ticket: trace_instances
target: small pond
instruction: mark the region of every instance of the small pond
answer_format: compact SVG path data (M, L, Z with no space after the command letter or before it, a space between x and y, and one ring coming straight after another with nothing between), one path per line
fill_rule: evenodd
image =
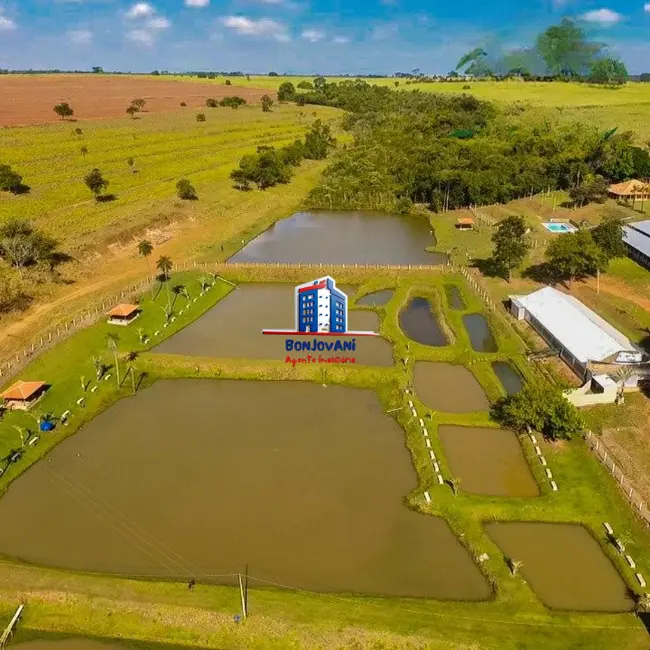
M495 496L522 497L539 496L539 488L533 476L515 432L500 429L449 425L440 425L438 429L439 436L444 446L452 475L461 479L460 488L468 493Z
M210 574L215 582L235 580L215 576L240 572L248 562L252 577L310 590L472 600L488 598L489 585L443 519L413 512L403 506L403 497L418 484L401 428L383 409L374 391L301 382L180 379L162 381L108 408L15 481L0 500L0 518L13 523L0 534L0 553L32 563L81 570L170 577L185 580L192 575Z
M431 303L426 298L413 298L399 314L399 321L400 327L407 337L419 343L431 346L440 347L448 345L448 340L437 319L433 312Z
M543 603L552 608L567 610L616 612L631 610L633 604L628 595L627 586L612 563L588 530L579 525L536 522L491 522L485 524L486 531L507 557L523 562L520 573Z
M394 294L393 290L388 289L371 293L364 296L356 301L356 305L373 306L382 306L389 302Z
M466 308L466 304L464 300L460 290L456 285L446 284L444 287L445 293L449 307L453 310L461 311Z
M483 314L477 313L462 316L462 321L469 335L471 345L473 350L483 352L496 352L498 349L496 342L490 330L486 317Z
M445 363L417 361L414 366L414 391L426 406L435 411L458 413L485 411L489 410L489 402L483 388L474 376L465 366Z
M492 367L507 394L510 395L518 393L524 386L523 380L519 373L514 370L510 364L503 362L492 362Z
M308 353L288 353L285 348L285 336L266 336L261 333L263 329L294 328L294 293L292 285L278 284L241 284L201 317L156 347L155 352L197 356L205 356L230 358L267 359L284 360L288 354L304 356ZM392 345L382 337L357 337L354 355L357 364L383 366L393 365ZM363 310L349 310L349 330L379 331L378 314ZM354 288L342 286L341 290L348 294L354 293ZM353 337L339 337L344 342Z
M446 263L446 255L442 253L429 253L424 248L436 245L428 220L405 216L363 212L339 212L319 211L297 213L291 217L277 222L229 259L228 262L260 262L344 264L393 264L397 265L420 264L436 265Z
M128 650L137 646L129 646L127 642L102 642L94 640L81 638L71 638L69 639L61 639L35 640L14 644L7 646L8 650Z

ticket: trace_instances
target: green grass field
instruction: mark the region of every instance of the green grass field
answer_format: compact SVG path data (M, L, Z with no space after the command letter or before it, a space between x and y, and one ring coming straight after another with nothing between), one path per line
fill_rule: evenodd
M75 250L91 243L114 240L121 231L133 233L166 215L171 218L209 218L244 204L251 199L231 187L229 175L243 155L253 152L260 145L282 146L301 136L317 117L330 121L340 115L338 110L318 107L306 111L295 106L277 105L272 113L263 113L257 105L234 110L225 108L205 109L206 123L196 123L195 111L188 109L166 114L142 114L141 119L131 120L126 118L0 130L0 146L3 161L22 174L31 191L20 196L2 195L0 199L0 220L15 217L31 219ZM84 175L94 167L99 168L110 183L108 192L116 195L116 201L97 204L83 181ZM181 178L188 178L197 189L199 200L193 203L181 202L175 198L175 182ZM132 170L126 162L131 156L135 162ZM83 130L83 135L74 135L77 125ZM82 146L88 148L87 156L81 153Z
M642 574L650 571L648 534L630 511L613 480L578 440L562 446L540 443L561 489L553 494L539 467L532 465L543 494L528 500L473 496L462 491L455 498L447 486L438 486L416 422L397 411L397 418L402 426L416 472L413 491L405 497L405 507L444 517L475 558L486 551L490 559L480 566L496 587L494 599L479 604L345 595L321 595L302 591L255 587L250 595L251 619L236 627L231 616L238 611L238 589L201 584L190 594L184 584L138 581L23 566L7 559L0 561L0 612L6 617L19 598L28 598L29 606L17 640L48 634L133 639L150 649L167 642L179 647L335 649L428 648L443 650L563 650L573 648L640 650L647 646L647 634L633 615L555 612L543 607L524 580L511 577L500 551L486 535L481 522L497 519L578 522L587 525L632 589L637 589L633 573L604 537L603 520L632 538L631 551ZM143 315L136 325L120 329L101 322L79 333L34 361L20 376L52 382L52 389L32 412L73 410L69 425L44 435L0 480L2 489L55 444L119 398L128 399L133 385L128 377L118 391L114 367L108 380L95 382L91 356L101 355L111 363L105 337L110 330L119 332L122 376L127 368L122 355L137 350L136 371L150 373L145 384L158 378L203 377L276 380L290 378L323 383L318 366L288 366L282 361L196 358L147 352L151 345L138 342L138 325L157 342L193 321L232 289L221 281L200 297L197 272L173 274L171 283L184 283L198 302L177 298L177 320L165 329L159 305L165 301L166 291L161 287L142 296ZM494 400L503 392L489 364L495 359L508 359L529 379L537 372L525 363L523 343L500 314L486 314L500 350L496 353L474 353L461 323L461 314L483 311L483 305L458 274L413 272L397 279L394 273L349 269L337 275L338 282L358 285L356 296L392 286L396 293L381 314L381 334L393 342L396 365L392 368L328 368L327 383L370 387L376 390L386 410L404 406L414 359L464 362ZM429 296L454 337L451 346L436 349L408 342L398 327L398 312L409 296ZM486 413L458 415L430 411L415 398L418 412L430 420L429 430L445 476L450 474L437 433L439 423L491 426ZM308 279L309 270L280 270L272 277L265 271L226 269L223 273L231 281L295 281ZM20 445L14 424L34 427L31 416L12 412L0 424L0 440L4 450ZM449 282L459 287L467 306L463 312L449 311L442 287ZM81 388L81 376L100 386L95 393ZM522 440L526 457L535 459L530 441ZM434 502L426 505L421 493L428 488ZM75 405L80 396L87 398L85 408ZM405 356L411 357L406 367L399 361Z

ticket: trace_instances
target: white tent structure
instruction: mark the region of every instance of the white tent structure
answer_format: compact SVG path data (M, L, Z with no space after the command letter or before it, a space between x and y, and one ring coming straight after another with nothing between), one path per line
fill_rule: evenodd
M533 293L522 296L510 296L512 314L519 320L526 320L553 347L559 350L560 356L582 380L587 380L591 378L589 362L626 365L643 363L645 355L641 350L620 332L574 297L547 286Z

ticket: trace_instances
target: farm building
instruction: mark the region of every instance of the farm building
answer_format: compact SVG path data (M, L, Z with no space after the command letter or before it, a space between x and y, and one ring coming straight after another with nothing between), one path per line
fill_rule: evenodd
M650 220L643 221L632 223L623 227L623 239L627 247L629 256L650 270Z
M639 180L634 179L609 186L608 192L611 196L620 200L646 200L650 199L650 184Z
M456 226L457 230L473 230L474 226L474 219L471 217L461 217L457 219Z
M28 410L43 396L47 389L47 384L40 381L25 381L19 380L2 393L1 397L4 399L6 408L9 409Z
M559 351L559 355L580 378L586 381L606 367L611 372L622 365L637 364L645 362L645 354L625 336L578 300L551 287L545 287L535 292L524 296L510 296L512 314L519 320L526 320L546 341L552 347Z
M108 323L118 325L122 325L124 326L129 324L139 317L140 313L140 309L138 305L130 304L119 304L108 312L109 320L108 318Z

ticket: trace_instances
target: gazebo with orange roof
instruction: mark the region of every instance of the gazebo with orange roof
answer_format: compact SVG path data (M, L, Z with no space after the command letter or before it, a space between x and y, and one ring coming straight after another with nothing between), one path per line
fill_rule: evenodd
M19 380L0 395L5 401L5 405L7 409L28 410L43 396L48 387L46 383L41 381L25 381Z
M471 217L459 217L456 222L456 228L459 230L473 230L474 226L474 219Z
M123 303L125 304L119 304L108 312L108 323L112 324L125 326L129 324L139 317L141 312L139 305Z

